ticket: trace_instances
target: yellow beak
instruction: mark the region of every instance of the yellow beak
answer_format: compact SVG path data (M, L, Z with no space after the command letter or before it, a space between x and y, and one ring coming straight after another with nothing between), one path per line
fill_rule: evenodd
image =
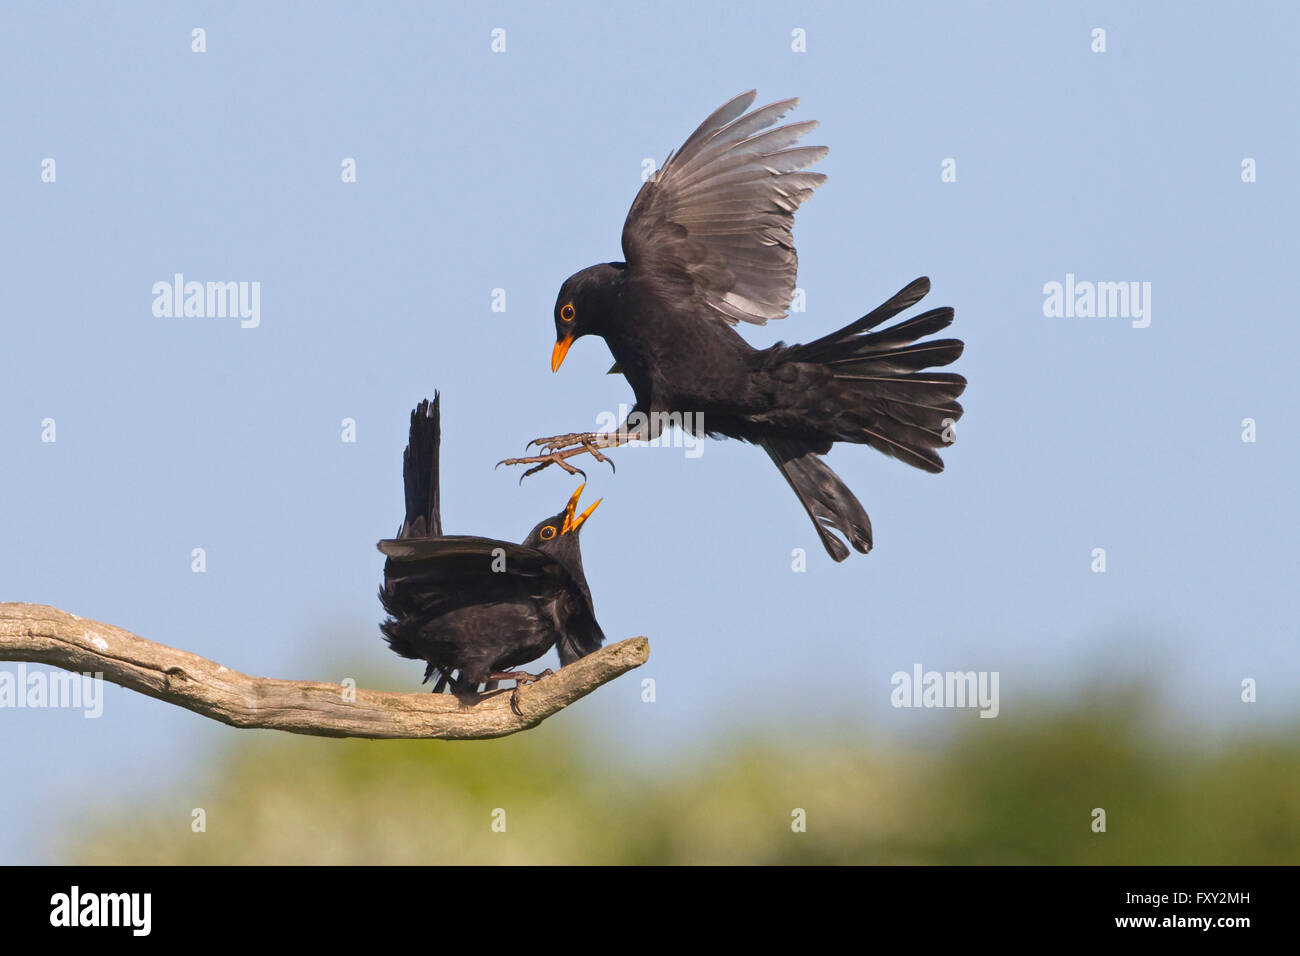
M562 364L574 340L574 336L570 335L562 339L557 341L553 348L551 363L551 368L553 373L558 371Z
M571 532L576 532L595 510L603 499L599 499L588 507L580 516L574 517L580 495L585 487L585 483L574 492L566 506L564 519L561 534L567 534Z

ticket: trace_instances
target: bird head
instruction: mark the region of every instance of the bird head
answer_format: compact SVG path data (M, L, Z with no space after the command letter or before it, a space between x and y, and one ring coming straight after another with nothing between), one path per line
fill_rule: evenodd
M578 541L580 529L603 499L599 499L580 514L576 514L579 498L586 484L583 484L573 493L563 511L538 523L524 540L523 545L558 556L577 556L579 547Z
M569 277L562 285L554 307L556 338L551 364L553 372L558 371L574 341L588 334L603 334L605 318L616 306L625 265L621 263L603 263L582 270Z

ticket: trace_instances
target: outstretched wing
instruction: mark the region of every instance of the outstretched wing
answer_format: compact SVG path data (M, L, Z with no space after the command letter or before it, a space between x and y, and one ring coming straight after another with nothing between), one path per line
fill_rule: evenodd
M818 124L812 120L768 129L799 101L791 98L746 113L757 95L751 90L732 99L712 114L641 188L631 208L622 233L622 244L631 277L651 294L664 297L666 307L680 308L683 295L722 321L733 325L740 321L758 324L784 316L795 287L798 262L792 236L795 211L826 178L824 174L802 171L828 153L827 147L798 147L793 144Z

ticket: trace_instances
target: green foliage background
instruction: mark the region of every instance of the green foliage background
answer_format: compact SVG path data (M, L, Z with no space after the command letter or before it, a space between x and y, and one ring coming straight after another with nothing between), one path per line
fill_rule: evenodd
M1192 733L1157 725L1140 691L1131 689L1007 719L977 720L939 745L867 744L860 733L813 726L777 739L734 739L713 750L721 756L688 759L669 775L644 771L614 747L574 737L572 711L524 734L487 742L349 741L239 733L226 754L211 763L211 776L104 817L63 844L59 858L91 863L511 863L1292 864L1300 860L1300 756L1296 726L1270 734L1205 745ZM206 810L206 833L191 832L193 807ZM1090 829L1095 807L1107 810L1106 833ZM793 809L806 810L807 832L792 832ZM505 810L505 832L492 832L493 810Z

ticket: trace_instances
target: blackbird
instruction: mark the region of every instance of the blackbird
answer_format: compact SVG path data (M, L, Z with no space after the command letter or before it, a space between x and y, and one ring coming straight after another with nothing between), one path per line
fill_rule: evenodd
M837 532L862 554L872 548L871 522L859 501L822 459L836 441L864 444L931 473L944 469L938 449L954 440L952 427L964 411L957 400L967 384L961 375L929 370L954 362L964 347L957 339L918 340L948 327L955 313L942 307L876 331L871 331L921 300L929 290L929 279L919 277L862 319L807 344L753 348L732 328L739 321L757 324L784 317L795 286L797 259L792 237L795 211L826 178L805 168L825 156L827 148L794 145L816 122L793 123L768 130L799 100L785 100L748 112L756 93L749 90L714 111L639 190L624 225L621 242L625 261L597 264L572 275L562 284L554 309L556 338L550 367L557 371L575 340L593 334L604 338L637 400L626 421L612 433L575 433L534 440L543 453L502 462L534 465L524 477L553 463L576 473L566 459L586 452L605 462L601 449L656 438L665 425L695 421L700 432L759 444L778 467L811 518L826 551L838 562L850 554Z
M432 405L425 399L413 410L403 468L407 515L396 537L377 543L386 558L380 600L389 617L380 627L391 649L403 657L427 661L426 682L436 673L435 694L447 687L463 701L475 699L480 684L493 691L500 680L515 680L515 688L550 674L549 668L538 676L512 669L536 659L556 645L562 667L598 649L604 641L583 570L579 540L580 529L601 501L574 516L583 487L577 488L562 511L539 522L520 544L476 536L442 534L439 494L440 398L436 392Z

